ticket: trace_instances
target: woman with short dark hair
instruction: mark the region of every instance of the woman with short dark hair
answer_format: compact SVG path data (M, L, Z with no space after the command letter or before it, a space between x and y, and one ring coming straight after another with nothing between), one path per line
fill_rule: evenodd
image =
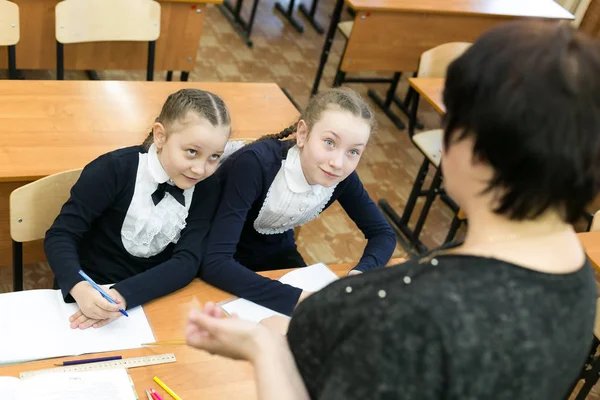
M443 160L444 187L469 218L465 242L397 266L341 279L300 303L292 317L286 339L265 326L232 318L220 319L222 312L213 303L191 313L186 335L189 345L232 358L249 360L254 364L260 399L562 399L584 362L592 340L596 300L594 273L571 225L599 192L600 180L600 45L564 24L521 22L505 24L486 33L449 67L444 94L446 109Z

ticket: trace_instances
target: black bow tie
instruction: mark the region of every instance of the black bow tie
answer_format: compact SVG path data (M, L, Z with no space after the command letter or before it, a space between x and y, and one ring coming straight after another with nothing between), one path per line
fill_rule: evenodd
M183 194L183 190L176 186L169 184L165 182L158 185L157 189L153 192L151 196L155 206L164 198L165 192L169 192L182 206L185 206L185 199Z

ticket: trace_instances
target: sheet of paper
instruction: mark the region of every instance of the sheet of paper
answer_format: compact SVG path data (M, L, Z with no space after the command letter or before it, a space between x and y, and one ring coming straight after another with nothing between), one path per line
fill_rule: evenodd
M22 389L22 382L18 378L12 377L4 377L0 376L0 392L3 398L10 399L21 399L22 397L20 393Z
M147 343L156 341L154 335L143 308L140 306L127 311L129 317L123 316L107 325L97 329L93 328L82 330L76 329L70 331L70 337L73 342L73 354L77 355L81 354L137 348L141 347L141 343ZM63 301L60 291L57 291L59 302L64 322L66 320L68 329L68 317L79 309L75 303L68 304Z
M60 307L56 300L56 290L29 290L25 291L7 293L0 295L0 310L2 310L2 316L0 328L0 364L59 356L69 354L70 343L66 339L71 332L67 320L63 321Z
M28 397L23 397L23 400L78 400L90 398L96 400L138 400L126 369L113 369L74 373L41 374L21 381L24 390L22 392Z
M280 280L283 283L297 287L314 293L339 278L325 264L319 263L290 272L284 275ZM283 316L284 315L245 299L238 299L220 306L230 314L236 314L242 319L257 322L269 317L277 315Z
M245 299L237 299L223 305L221 307L230 314L237 314L242 319L257 322L269 317L276 315L284 316L285 315Z
M280 280L280 282L294 286L310 292L315 292L320 290L334 281L338 279L337 275L333 272L323 263L319 263L306 267L295 270L284 275Z
M137 348L143 343L155 341L152 330L142 308L138 307L128 311L129 318L122 317L103 327L97 329L93 328L82 330L70 328L68 318L78 310L77 305L64 303L61 292L52 290L31 290L0 295L0 309L3 310L2 323L0 330L0 364L19 362L62 356Z

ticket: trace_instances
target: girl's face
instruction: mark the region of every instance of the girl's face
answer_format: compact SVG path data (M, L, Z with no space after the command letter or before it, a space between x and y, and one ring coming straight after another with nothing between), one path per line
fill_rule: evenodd
M229 136L230 126L212 126L209 121L190 112L182 119L173 123L168 134L162 124L158 123L154 124L154 139L158 152L158 157L163 167L175 185L184 190L190 188L200 181L204 180L213 174L217 168L219 159L222 155Z
M368 123L360 117L354 116L350 112L331 107L324 111L320 119L314 125L309 133L305 121L301 120L298 125L296 137L298 146L301 150L300 155L302 168L308 183L312 185L316 184L326 187L330 187L340 182L349 176L356 168L369 139L371 129Z

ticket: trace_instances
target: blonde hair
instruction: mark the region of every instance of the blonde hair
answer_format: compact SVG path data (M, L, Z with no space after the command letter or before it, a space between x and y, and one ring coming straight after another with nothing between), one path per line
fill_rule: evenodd
M333 105L338 107L342 110L350 112L354 116L359 117L365 120L373 131L376 127L376 123L373 111L371 108L359 94L353 90L347 87L337 87L320 92L311 98L306 108L302 113L298 121L276 134L266 135L257 140L275 139L282 140L294 134L297 130L298 123L301 119L305 121L309 132L317 121L319 121L323 113L329 106Z
M185 118L188 112L192 112L199 117L204 118L210 122L212 126L230 126L231 122L230 115L226 105L220 97L210 92L197 89L191 89L182 89L168 96L166 101L163 106L160 114L155 121L162 124L166 127L172 126L174 122ZM152 129L142 144L142 146L146 151L154 142L154 137ZM170 130L167 129L167 135Z

